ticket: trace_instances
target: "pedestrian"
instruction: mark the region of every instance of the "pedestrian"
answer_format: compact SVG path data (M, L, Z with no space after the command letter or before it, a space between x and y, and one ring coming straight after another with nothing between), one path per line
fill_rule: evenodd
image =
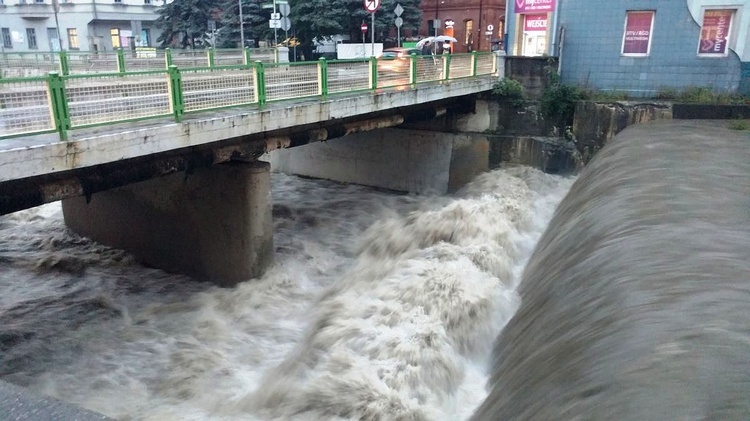
M445 41L443 45L443 54L450 54L451 51L450 50L451 47L449 42Z
M430 41L426 41L422 47L421 54L424 55L430 55L431 53L431 45Z

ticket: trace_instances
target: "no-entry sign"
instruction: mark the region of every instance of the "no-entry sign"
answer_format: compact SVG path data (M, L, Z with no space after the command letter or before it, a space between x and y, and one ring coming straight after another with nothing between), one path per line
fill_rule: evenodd
M367 24L363 23L361 25L361 30L363 34L367 32L368 28Z
M380 6L380 0L364 0L364 6L366 10L370 13L375 13L378 9Z

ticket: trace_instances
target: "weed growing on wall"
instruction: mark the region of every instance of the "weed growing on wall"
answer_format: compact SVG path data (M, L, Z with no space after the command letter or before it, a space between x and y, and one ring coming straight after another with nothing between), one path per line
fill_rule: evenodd
M494 97L500 101L510 102L514 108L523 108L526 104L524 92L524 88L520 82L509 78L505 78L493 85L492 93Z
M542 115L547 121L551 122L562 131L567 126L572 124L574 113L576 103L586 97L583 91L579 88L575 86L562 83L559 75L553 66L547 66L548 86L543 90L540 102L540 107Z

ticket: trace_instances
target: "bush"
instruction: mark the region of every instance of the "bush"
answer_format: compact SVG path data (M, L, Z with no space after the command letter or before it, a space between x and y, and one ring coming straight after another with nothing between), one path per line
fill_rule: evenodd
M509 102L516 108L521 108L525 106L524 89L521 83L515 80L509 78L505 78L494 84L492 91L493 96L499 100Z
M733 130L746 130L750 129L750 121L746 120L734 120L729 124L729 128Z
M576 103L585 98L584 92L577 87L560 83L554 83L545 88L541 95L540 107L542 116L561 130L565 127L572 124Z

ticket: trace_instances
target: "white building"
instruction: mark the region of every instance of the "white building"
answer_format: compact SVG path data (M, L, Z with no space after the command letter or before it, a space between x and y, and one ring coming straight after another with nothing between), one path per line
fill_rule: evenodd
M0 52L57 51L61 47L66 50L97 51L113 50L118 47L126 49L138 46L155 46L160 32L155 26L157 7L163 4L163 0L58 0L27 0L0 0Z

